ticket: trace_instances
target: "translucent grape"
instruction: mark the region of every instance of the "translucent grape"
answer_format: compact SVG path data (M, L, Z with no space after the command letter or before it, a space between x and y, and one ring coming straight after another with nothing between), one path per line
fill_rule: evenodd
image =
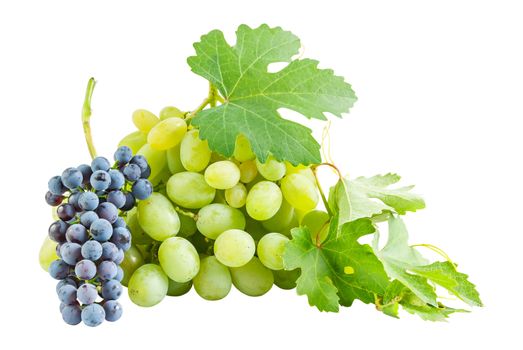
M160 120L164 120L170 118L184 118L184 112L181 111L177 108L173 106L167 106L162 109L159 114Z
M326 238L328 234L329 230L329 224L330 218L329 214L323 211L317 210L312 210L305 215L301 221L301 226L305 226L309 229L311 236L312 241L316 243L322 243Z
M133 303L143 307L150 307L155 305L162 301L166 295L168 290L168 278L159 265L153 264L146 264L137 269L132 275L128 284L128 291L129 297Z
M249 183L255 179L258 174L258 171L256 166L256 162L253 160L249 161L248 161L241 163L239 167L240 171L240 181L243 183Z
M241 292L250 296L260 296L268 292L271 288L274 282L274 278L272 272L262 264L258 258L253 257L246 265L230 269L233 285Z
M132 117L133 122L137 128L139 130L144 133L148 133L159 121L158 117L157 117L152 113L146 110L142 109L137 109L139 110L134 111Z
M224 298L230 291L232 284L231 276L228 268L222 264L213 256L208 256L201 260L200 270L196 276L195 276L193 281L196 292L203 298L207 300L218 300Z
M294 214L294 209L284 198L280 207L274 216L267 220L262 222L263 227L269 231L276 232L280 232L289 226L293 218Z
M181 283L190 281L198 272L200 265L198 253L193 245L186 239L179 237L173 237L164 241L160 246L158 253L159 262L163 270L169 278L177 282Z
M217 259L223 264L230 267L237 267L242 266L251 260L255 252L255 243L252 237L245 231L237 229L232 229L224 232L219 235L214 244L214 252Z
M124 274L121 283L125 286L127 286L131 277L136 270L137 269L144 264L144 259L139 249L133 245L124 253L124 259L119 266L123 269Z
M240 171L238 167L234 163L230 161L225 160L223 161L219 161L209 165L205 171L204 176L207 183L212 187L218 189L228 189L233 187L239 182L240 178Z
M186 134L182 140L180 150L180 158L183 165L186 170L194 172L199 172L205 169L209 163L211 155L211 151L208 146L207 141L200 140L198 130L194 129L186 133Z
M149 236L158 241L162 241L177 234L180 228L180 220L171 202L166 197L159 193L155 192L148 198L139 202L138 205L138 221L140 226Z
M191 281L180 283L169 279L169 283L167 295L170 296L180 296L185 294L190 291L190 290L192 286L192 282Z
M274 284L280 288L287 290L292 289L296 287L296 281L300 275L300 269L294 269L296 270L289 271L285 270L281 270L273 271L274 280Z
M244 135L240 134L236 139L234 153L234 158L239 161L242 162L254 159L255 155L252 151L249 140Z
M305 211L311 210L315 208L319 199L315 184L309 180L306 176L295 173L284 177L281 183L281 190L286 200L295 208Z
M48 271L50 264L55 260L59 258L56 253L57 242L53 241L47 236L44 240L40 249L39 254L39 262L41 267L46 271Z
M316 181L314 174L312 170L309 166L305 166L301 164L297 166L293 166L290 162L285 162L286 170L286 175L297 173L305 176L313 183L317 182Z
M170 199L176 204L189 209L199 209L212 202L215 196L216 190L208 185L202 174L191 172L181 172L171 176L171 177L167 183L167 193Z
M181 162L180 155L180 145L171 148L166 151L166 155L168 168L171 174L174 174L185 171L185 169L182 164Z
M259 173L266 179L272 181L276 181L280 180L284 176L286 172L286 168L284 163L276 160L273 156L269 156L266 160L265 163L261 163L257 158L256 161L256 165Z
M279 187L275 183L267 181L261 181L252 187L247 196L246 203L246 208L249 215L253 218L260 221L269 219L277 213L282 203L282 193Z
M247 192L247 190L244 184L240 183L238 183L233 187L225 190L224 195L225 193L225 198L227 202L231 207L236 208L240 208L244 206L246 202Z
M243 230L246 224L244 215L240 210L232 208L226 204L213 203L202 208L198 213L198 218L196 224L199 231L205 236L211 239L215 239L226 230L235 229Z
M145 157L149 166L150 165L151 173L149 177L151 180L158 176L166 165L167 163L166 156L166 152L161 150L157 150L153 148L149 144L145 144L137 153L137 155L141 155Z
M147 141L153 149L160 150L166 150L175 146L179 144L185 135L187 131L187 125L184 119L177 118L168 118L156 124L150 131L148 135Z
M138 219L138 209L135 207L127 213L125 220L128 227L131 232L133 244L147 244L152 242L152 238L143 230L139 224Z
M262 264L272 270L279 270L283 269L283 255L285 246L289 240L287 237L279 233L273 233L269 233L262 237L258 243L257 250L257 254Z

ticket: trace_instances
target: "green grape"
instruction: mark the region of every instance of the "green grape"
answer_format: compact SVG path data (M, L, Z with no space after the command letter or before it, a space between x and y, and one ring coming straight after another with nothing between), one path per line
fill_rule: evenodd
M296 210L294 210L295 212L293 216L292 217L291 221L288 226L281 230L279 232L284 235L288 237L288 238L292 238L292 234L291 233L292 229L293 229L299 226L299 220L297 215L296 214Z
M213 202L214 203L223 204L227 205L228 204L225 197L225 191L223 190L216 190L216 194L214 199Z
M239 210L231 207L225 204L213 203L202 208L198 213L198 218L196 222L196 225L199 231L205 236L211 239L215 239L223 232L230 229L238 229L243 230L246 224L244 214Z
M160 246L158 253L158 257L161 267L169 278L177 282L181 283L190 281L198 272L200 264L198 253L193 245L186 239L179 237L172 237L165 240Z
M235 287L241 292L249 296L260 296L266 293L271 289L274 282L274 278L272 272L263 265L258 258L254 257L245 265L240 267L230 268L232 280Z
M180 172L184 172L185 170L181 162L180 155L180 143L176 146L171 148L166 151L166 155L168 168L171 174L175 174Z
M186 238L196 233L197 229L196 222L194 218L187 215L183 215L182 213L178 215L180 220L180 229L177 235L177 236Z
M280 180L284 176L286 172L286 168L284 163L276 160L273 156L269 156L265 163L261 163L257 158L256 161L256 165L259 173L266 179L272 181L276 181Z
M51 263L59 258L56 253L56 249L57 243L52 240L47 236L46 236L43 242L39 252L39 262L41 267L47 272Z
M160 120L164 120L170 118L183 118L185 117L185 113L181 111L177 108L172 106L167 106L162 109L159 114Z
M166 152L153 149L150 144L146 144L136 153L145 157L151 169L150 179L154 179L158 175L159 175L166 165L167 162L166 157Z
M238 183L233 187L225 190L225 197L226 201L231 207L236 208L240 208L244 206L246 201L247 194L247 190L245 186L241 183Z
M194 235L191 235L188 239L193 245L199 253L204 254L212 254L213 246L214 241L211 240L201 234L201 233L197 231Z
M219 161L209 165L205 171L204 176L207 183L212 187L218 189L228 189L233 187L239 182L240 178L240 171L238 167L233 162L226 160L222 161Z
M129 297L133 303L143 307L150 307L155 305L162 301L166 295L168 290L168 278L159 265L153 264L145 264L138 268L132 275L128 284L128 291Z
M265 181L267 181L262 175L258 173L254 179L250 182L245 184L247 190L250 191L254 186L260 182Z
M252 218L260 221L267 220L277 213L282 203L282 193L279 187L275 183L267 181L261 181L252 187L247 196L246 201L246 208L248 213Z
M259 241L264 235L268 233L268 231L263 227L261 222L255 220L249 217L247 217L246 222L246 226L245 231L249 233L253 238L255 241Z
M286 161L285 163L286 169L286 175L288 175L296 173L306 176L311 182L315 184L316 180L313 172L311 168L307 166L300 164L298 166L294 166L290 163Z
M137 128L139 130L144 133L148 133L159 121L158 117L157 117L152 113L146 110L142 109L137 109L139 110L134 111L132 117L133 122Z
M285 248L285 246L289 240L286 236L282 235L283 234L272 232L274 233L269 233L262 237L258 243L257 250L257 254L262 264L272 270L279 270L283 269L283 255Z
M138 221L143 230L152 238L158 241L163 241L172 236L175 236L178 232L180 228L180 220L171 202L162 194L155 192L148 198L138 202Z
M232 229L224 232L219 235L214 244L214 253L217 259L223 264L230 267L238 267L244 265L251 260L255 252L255 243L252 237L245 231L237 229Z
M177 282L169 278L169 282L167 294L169 296L181 296L189 292L192 287L192 282L190 281L182 283Z
M133 154L136 154L141 147L147 143L147 134L144 133L140 131L136 131L127 135L119 142L118 147L125 146L129 147L132 151Z
M153 242L152 238L143 230L139 224L138 219L138 210L136 206L134 208L127 212L125 219L127 225L131 233L132 237L132 242L135 244L148 244Z
M252 151L249 140L244 135L240 134L241 135L238 135L235 142L234 157L237 161L243 162L254 159L255 155Z
M148 134L147 140L153 149L160 150L166 150L171 148L179 144L185 135L187 131L187 125L184 119L176 118L170 118L165 120L161 121L152 128Z
M306 214L301 221L300 225L308 228L310 232L312 241L319 244L323 242L326 238L328 234L329 230L329 226L330 218L329 214L323 211L317 210L312 210Z
M198 130L194 129L188 131L182 140L180 151L180 158L183 165L186 170L194 172L199 172L205 169L209 163L211 155L211 152L206 141L200 139Z
M149 180L153 186L154 187L156 187L161 184L166 184L172 175L168 167L164 167L159 174L158 174L153 178L149 178ZM165 194L165 191L157 191L163 193L161 194ZM163 188L165 187L164 185Z
M211 203L215 196L216 190L208 185L205 180L203 175L195 172L181 172L171 176L167 183L167 193L170 199L176 204L189 209L199 209Z
M153 248L153 244L135 244L136 248L139 250L142 255L145 262L151 261L152 259Z
M213 256L209 256L202 259L199 272L194 278L193 283L194 283L195 291L203 298L207 300L218 300L223 298L228 295L232 285L231 276L227 267L222 264Z
M120 266L124 272L123 278L121 282L124 286L128 286L130 278L137 269L144 264L144 259L142 254L140 250L133 244L124 254L124 259L121 263Z
M308 211L314 209L318 202L318 196L315 184L310 181L306 176L295 173L284 177L281 183L281 189L285 198L293 207L304 211Z
M247 161L242 163L239 165L240 173L240 181L243 183L249 183L255 179L258 174L258 172L255 161L251 160L252 161Z
M294 216L294 209L284 198L280 207L276 214L267 220L262 222L263 227L270 231L276 232L280 232L289 226Z
M301 269L297 269L289 271L285 270L281 270L273 271L274 280L274 284L280 288L286 290L292 289L296 287L296 281L299 277L301 273Z

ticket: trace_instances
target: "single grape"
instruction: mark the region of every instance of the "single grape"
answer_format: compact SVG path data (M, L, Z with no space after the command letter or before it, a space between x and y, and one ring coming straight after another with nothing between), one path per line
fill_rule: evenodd
M105 312L103 307L98 304L92 304L86 306L81 313L81 318L84 324L90 327L95 327L101 324L105 318Z
M123 311L122 307L117 301L113 300L108 300L103 303L103 307L105 312L105 320L110 322L114 322L121 318Z
M124 254L124 259L121 263L120 267L122 268L123 272L123 278L120 282L125 286L127 286L130 278L137 269L144 264L144 259L141 252L136 246L132 245Z
M121 146L115 151L114 156L114 160L120 164L124 164L129 162L133 155L133 153L130 147L123 145L125 146Z
M240 178L240 171L238 167L233 162L226 160L222 161L219 161L209 165L205 171L204 176L207 183L212 187L218 189L228 189L233 187L239 182Z
M77 243L73 243L67 242L60 246L60 255L63 261L70 265L75 266L78 261L82 259L81 248L83 247L79 244Z
M280 232L289 226L294 216L294 208L283 198L282 203L280 208L274 216L267 220L262 222L262 225L269 231L276 232Z
M129 192L125 192L126 200L126 201L123 207L119 209L123 210L121 211L126 211L130 210L135 207L135 205L136 201L134 196Z
M171 279L177 282L183 283L191 280L198 272L200 264L198 253L193 245L186 239L179 237L170 237L161 243L158 253L158 257L160 265L167 276Z
M248 138L242 134L241 134L239 135L238 135L235 142L234 157L238 161L242 162L254 159L255 155L252 151Z
M119 170L115 169L111 169L108 171L109 177L110 175L111 182L108 188L109 189L114 190L118 190L122 188L124 186L125 182L125 177L123 173Z
M170 118L183 118L185 117L185 113L181 111L177 108L172 106L167 106L162 109L159 114L160 120L164 120Z
M142 131L136 131L127 135L120 141L118 145L119 147L126 146L130 148L133 154L135 154L147 141L147 136L146 134L141 132Z
M102 297L106 300L115 300L119 299L123 291L123 288L120 282L114 279L110 279L112 280L105 281L102 285Z
M81 246L81 254L84 259L95 261L101 258L103 251L102 246L98 241L94 240L90 240L86 242Z
M312 241L317 244L322 243L327 237L329 230L330 217L328 213L318 210L312 210L305 215L302 219L300 225L308 228L310 232Z
M83 210L79 205L79 198L82 194L84 192L74 192L73 194L72 192L68 199L68 203L72 205L77 212L81 212Z
M114 261L115 264L120 265L121 263L124 259L125 255L125 251L122 249L118 249L118 252Z
M274 278L272 272L262 264L258 258L254 257L244 266L232 268L230 269L233 285L241 292L250 296L260 296L268 292L271 288L274 282Z
M140 167L136 164L127 164L123 170L123 173L126 179L130 181L135 181L139 179L142 173Z
M95 172L99 170L107 172L111 167L111 165L109 161L104 157L97 157L93 159L91 163L91 169Z
M133 122L137 128L137 129L146 134L159 122L159 119L152 113L144 109L139 109L133 112L132 117Z
M284 197L293 207L303 211L309 211L314 209L318 202L319 198L317 193L315 184L303 175L296 173L286 176L281 183L281 189Z
M289 240L287 237L279 233L269 233L262 237L259 242L257 248L257 253L258 257L262 264L272 270L279 270L283 269L283 255L285 248L285 246Z
M219 235L214 244L214 252L217 259L223 264L230 267L236 267L243 266L251 260L255 252L255 243L252 237L245 231L237 229L232 229L224 232Z
M108 260L104 261L102 261L98 266L97 271L97 275L103 280L108 280L112 279L116 276L117 272L117 266L115 262Z
M166 295L168 290L168 278L159 265L153 264L145 264L137 269L132 275L129 281L128 290L129 297L132 302L140 306L147 307L153 306L161 302Z
M77 167L77 168L82 174L82 184L85 185L89 184L90 178L93 172L91 166L86 164L82 164Z
M62 182L61 176L53 176L48 182L48 188L51 193L55 195L60 196L65 193L67 189Z
M118 209L113 203L109 202L104 202L99 205L96 211L100 219L104 219L108 221L112 224L117 221L118 215Z
M122 281L124 276L124 272L122 268L120 267L122 266L117 266L117 273L114 279L118 281L119 282L121 282ZM125 257L124 258L125 260Z
M293 166L290 162L285 162L286 170L286 175L288 175L296 173L300 174L308 178L311 182L315 184L316 183L316 179L314 174L310 166L305 166L301 164L297 166Z
M197 275L194 277L193 281L196 292L203 298L207 300L218 300L224 298L229 292L232 285L231 276L228 268L218 261L215 256L209 256L201 259L200 269Z
M77 295L78 301L85 305L93 304L96 300L98 297L98 292L97 287L93 285L88 283L85 283L80 286L77 291Z
M122 191L118 190L114 190L114 191L109 192L107 196L107 202L113 204L116 208L120 208L124 206L126 201L126 197L124 193ZM104 204L106 203L101 203Z
M50 226L48 230L49 238L58 243L61 243L66 241L66 232L69 226L67 223L61 220L58 220L53 223Z
M152 195L153 189L152 183L145 179L139 179L133 184L132 189L132 193L135 198L139 200L143 200L146 199Z
M138 205L138 220L140 225L146 233L154 239L159 241L163 241L168 238L177 234L180 227L180 220L171 202L163 195L155 192L148 198L139 202Z
M90 233L92 237L96 240L100 242L104 242L108 240L109 240L113 232L113 228L110 222L105 219L101 218L97 220L96 220L91 224L90 229Z
M280 288L287 290L292 289L296 287L296 281L300 275L300 269L296 269L291 271L281 270L273 271L274 280L274 284Z
M95 277L97 270L97 268L94 262L90 260L85 259L78 262L75 267L75 273L78 278L82 280L89 280Z
M83 175L82 174L78 169L74 168L68 168L62 173L61 180L62 182L67 188L72 189L78 188L82 183L83 179Z
M93 172L90 179L90 183L94 190L99 191L104 191L109 188L109 187L111 183L111 178L108 172L107 172L103 170L98 170Z
M149 167L141 168L142 172L147 171L147 168L150 167L150 178L153 179L160 174L166 165L167 165L166 152L162 150L157 150L153 148L148 144L146 144L137 152L137 156L143 156L147 161ZM133 157L132 162L136 157Z
M45 195L45 200L48 205L52 206L56 206L61 204L64 198L62 195L56 195L48 191Z
M85 211L87 212L83 212L80 216L80 223L86 227L86 228L90 228L91 224L98 219L99 219L98 215L95 212L91 211Z
M272 181L276 181L280 180L284 176L286 172L286 168L284 163L276 160L273 156L269 156L266 160L265 163L261 163L257 158L256 161L256 165L259 173L266 179Z
M66 285L70 285L76 288L77 288L77 285L73 278L68 277L66 278L61 280L57 283L56 288L56 293L58 294L59 291L62 286Z
M181 214L180 216L179 214L180 224L180 229L177 235L178 236L186 238L192 235L197 232L197 227L196 222L194 218L186 215Z
M116 221L111 225L113 225L113 229L119 227L127 228L127 225L125 221L122 217L118 217Z
M98 207L99 203L99 199L97 195L93 192L84 192L80 194L78 201L78 204L81 209L86 211L90 211L94 210Z
M58 297L61 302L66 305L70 305L74 303L76 300L77 296L77 289L73 286L67 284L63 286L58 290Z
M203 175L193 172L181 172L171 176L167 184L167 194L174 203L183 207L191 209L199 209L211 203L215 196L216 190L207 184Z
M258 171L256 166L256 162L253 160L252 160L241 163L239 167L240 171L240 181L243 183L249 183L253 181L256 177L258 175Z
M245 218L243 214L240 210L232 208L226 204L213 203L202 208L198 213L198 218L196 222L196 225L199 231L205 236L211 239L215 239L223 232L230 229L239 229L243 230L245 227Z
M87 230L84 225L78 224L73 224L67 229L66 234L66 239L68 242L79 243L77 244L82 244L88 240L89 238Z
M64 221L68 221L75 217L76 213L76 212L73 205L69 204L60 204L62 205L58 206L56 211L59 218Z
M111 237L111 242L115 244L119 249L123 249L124 251L128 250L131 244L131 234L129 230L127 228L123 227L117 227L113 229L113 234Z
M180 144L176 146L171 148L166 151L166 155L168 168L172 175L173 174L174 174L185 171L185 169L182 164L181 162L180 155L180 149L181 145Z
M234 186L234 187L227 189L226 189L224 193L227 204L234 208L240 208L244 206L246 202L247 192L247 190L244 184L240 183L239 183Z
M102 258L103 260L116 261L118 257L119 253L119 249L114 243L110 242L106 242L102 243Z
M152 238L141 228L138 221L137 208L134 208L128 212L126 218L126 222L132 236L132 242L136 244L148 244L152 242ZM181 223L180 232L182 229L183 223L182 216L179 216Z
M168 118L156 124L150 131L148 135L148 143L153 148L157 150L166 150L175 146L179 144L185 135L187 131L187 125L184 119L178 118Z
M192 286L192 282L191 281L180 283L175 281L171 279L169 279L169 284L167 294L169 296L180 296L185 294L190 291L190 290Z
M61 314L64 321L66 323L70 325L76 325L80 323L81 321L81 317L82 309L77 305L65 305L64 303L64 306L62 310L61 309Z
M41 267L46 271L48 271L50 264L55 260L59 258L56 253L56 249L57 243L49 238L50 237L45 237L44 241L39 251L39 262Z
M199 172L205 169L209 163L211 155L211 151L208 146L207 141L201 140L199 137L199 133L197 129L192 129L186 133L182 140L180 148L180 158L183 165L186 170L194 172Z
M51 263L48 270L50 275L55 279L56 279L60 280L65 278L69 275L71 268L66 262L60 259L59 259L52 262Z
M282 193L279 187L272 182L266 181L261 181L252 187L247 196L246 203L246 208L247 212L252 218L260 221L269 219L277 213L281 206L282 202Z

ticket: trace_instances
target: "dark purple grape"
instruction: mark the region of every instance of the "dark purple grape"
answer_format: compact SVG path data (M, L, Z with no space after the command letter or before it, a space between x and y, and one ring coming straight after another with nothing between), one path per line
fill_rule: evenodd
M48 205L52 206L56 206L61 204L64 198L62 195L56 195L48 191L45 195L45 200Z
M73 205L66 203L68 204L62 204L58 207L56 211L57 215L60 219L64 221L68 221L74 218L76 214L76 210L75 210Z

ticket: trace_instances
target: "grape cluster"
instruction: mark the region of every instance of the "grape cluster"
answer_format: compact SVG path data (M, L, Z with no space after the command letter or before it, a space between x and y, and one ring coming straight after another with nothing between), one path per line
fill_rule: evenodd
M97 326L105 320L110 321L117 321L122 316L122 308L117 300L121 295L123 289L120 282L124 276L124 272L120 265L124 259L124 254L131 246L131 233L120 213L128 211L135 207L137 201L145 200L151 196L153 188L148 179L151 169L145 157L138 155L133 156L131 149L124 146L118 148L114 155L115 162L113 167L106 158L98 157L93 160L90 166L85 164L64 170L61 176L53 176L48 183L48 191L45 196L46 203L56 208L57 219L49 228L49 238L56 243L56 255L60 258L49 263L48 271L52 277L59 280L56 289L60 302L60 309L63 319L67 324L75 325L81 322L92 327Z

